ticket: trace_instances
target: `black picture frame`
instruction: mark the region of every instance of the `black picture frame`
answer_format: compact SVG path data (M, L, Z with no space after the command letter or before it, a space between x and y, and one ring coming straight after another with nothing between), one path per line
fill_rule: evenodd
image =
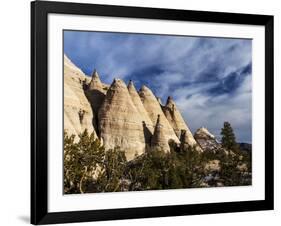
M87 4L54 2L35 1L31 3L31 224L44 224L78 222L107 220L141 218L174 216L198 214L204 214L249 211L266 210L272 210L274 207L273 140L274 114L273 116L274 101L273 90L274 86L273 75L273 16L214 12L150 8ZM130 18L140 18L168 20L210 22L214 23L237 24L260 25L265 27L265 113L265 199L256 201L229 202L165 206L134 208L81 211L63 212L58 212L52 213L48 212L48 175L47 171L48 151L48 67L47 47L48 35L47 33L48 21L47 17L49 13L84 15L106 16Z

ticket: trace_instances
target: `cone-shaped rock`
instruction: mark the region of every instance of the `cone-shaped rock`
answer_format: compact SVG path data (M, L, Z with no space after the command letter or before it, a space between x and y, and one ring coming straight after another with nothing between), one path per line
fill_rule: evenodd
M170 152L170 148L167 140L165 134L164 130L163 121L160 115L158 115L154 131L151 142L151 147L157 149L158 149L167 153Z
M185 130L181 130L180 141L181 142L180 147L183 150L189 150L187 149L191 147L195 148L195 150L199 152L203 152L202 148L196 143L196 145L191 146L190 143L190 134Z
M198 146L198 145L191 132L183 118L180 112L177 108L175 103L171 97L169 96L167 100L166 104L163 108L163 111L166 117L173 128L177 136L180 137L183 135L181 133L183 129L185 131L184 135L185 143L192 147L196 147L200 149Z
M217 141L214 135L210 133L207 129L207 128L202 127L198 129L194 135L194 137L198 143L204 151L207 150L215 150L220 148L221 146Z
M91 80L89 85L89 89L92 90L96 89L101 91L102 92L106 93L105 92L103 89L103 85L101 81L97 71L95 70L97 69L95 69L92 74Z
M153 133L154 129L154 126L147 112L144 107L139 95L138 94L132 81L130 79L130 82L128 84L128 90L132 100L135 106L140 114L142 122L143 122L144 130L148 130L146 134L146 143L150 143L151 137Z
M93 74L92 72L92 77L90 82L86 90L85 91L87 97L91 105L95 118L96 119L97 119L98 112L104 100L106 93L106 91L103 84L102 83L96 70L94 70ZM96 130L98 131L98 123L96 120L94 122L93 120L93 124Z
M103 140L104 145L106 150L111 149L119 146L121 150L124 150L128 161L132 159L137 155L144 153L146 147L144 134L142 122L142 118L140 115L131 98L128 90L124 82L119 79L115 79L107 92L106 96L98 114L100 135Z
M91 107L84 93L83 86L83 82L86 81L86 77L84 73L80 69L74 65L66 55L64 55L64 128L69 135L73 134L77 135L87 129L89 133L95 132L93 125L92 126L93 115Z
M179 143L179 140L170 124L169 123L164 114L160 105L155 96L149 88L143 85L139 92L139 95L146 110L152 122L156 125L158 117L159 114L162 122L162 123L164 134L166 138L168 144L170 139L174 140L175 143Z

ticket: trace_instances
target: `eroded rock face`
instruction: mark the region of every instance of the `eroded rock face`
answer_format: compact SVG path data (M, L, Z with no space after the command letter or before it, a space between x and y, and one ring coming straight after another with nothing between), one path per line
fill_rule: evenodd
M78 139L78 134L82 133L86 128L89 133L95 132L94 128L92 124L93 119L93 115L91 107L84 93L83 84L86 79L85 74L78 68L68 59L66 55L64 55L64 128L69 135L75 134Z
M149 88L143 85L139 92L139 95L146 110L152 122L156 125L158 117L158 115L160 115L161 121L163 128L163 132L168 144L170 140L174 140L175 143L179 143L179 140L174 131L172 127L169 123L163 112L161 107L157 99Z
M106 89L102 83L96 70L93 71L92 76L90 83L85 85L84 90L89 102L90 102L95 120L93 120L93 125L96 131L98 132L98 124L97 120L98 116L98 112L104 100L106 93L107 90Z
M158 115L157 121L155 127L151 142L151 145L152 149L158 149L165 152L165 153L169 153L170 152L170 148L165 135L163 124L162 120L160 115Z
M131 98L133 103L137 109L140 115L142 121L144 133L145 135L145 142L148 144L152 143L151 142L151 138L154 131L154 126L151 120L148 115L147 111L146 111L140 98L132 81L130 81L127 87Z
M198 129L194 135L194 137L200 146L204 151L208 150L213 151L211 150L216 150L220 148L221 148L221 146L217 141L214 135L209 132L206 128L202 127L199 129Z
M201 148L198 145L191 132L183 118L175 103L170 96L169 96L167 100L166 105L162 107L164 113L167 119L174 130L176 134L186 146L194 147L200 151Z
M134 104L131 98L128 90L124 82L119 79L115 79L108 90L103 103L99 110L98 116L99 122L99 127L100 135L104 143L105 149L112 149L119 146L123 151L124 149L127 159L129 160L133 159L136 155L144 154L146 147L145 137L143 127L142 118L138 110Z
M191 146L196 148L197 151L218 149L220 146L214 136L205 128L201 128L196 132L194 138L188 127L174 101L169 97L165 106L162 106L160 98L156 98L152 92L148 87L144 86L137 92L132 81L130 81L127 87L122 80L116 78L110 86L102 83L96 70L93 72L92 77L88 77L64 55L64 127L69 135L73 134L77 136L86 129L90 133L94 132L100 139L104 145L106 150L118 147L125 152L128 160L132 160L134 157L154 148L159 148L165 152L170 152L169 142L173 141L178 146L181 142L181 147L187 148Z

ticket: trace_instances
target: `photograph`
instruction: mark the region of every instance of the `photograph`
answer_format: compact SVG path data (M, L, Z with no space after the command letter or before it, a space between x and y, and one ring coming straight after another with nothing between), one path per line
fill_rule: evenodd
M251 186L252 182L252 106L252 40L248 39L150 34L71 30L63 30L64 114L64 175L63 188L64 194L73 194L178 189L236 186Z

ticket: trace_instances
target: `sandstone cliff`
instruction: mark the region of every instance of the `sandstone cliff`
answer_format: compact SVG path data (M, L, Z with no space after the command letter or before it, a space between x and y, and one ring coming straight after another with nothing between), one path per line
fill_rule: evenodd
M95 132L92 122L93 120L93 115L91 107L84 93L83 87L83 83L86 79L85 74L78 68L64 55L64 128L69 135L74 134L77 140L77 135L87 129L89 133Z
M124 149L127 159L129 160L133 159L136 155L139 155L145 152L146 145L144 132L142 123L143 119L138 110L134 104L131 98L128 90L124 82L119 79L115 79L106 94L104 101L99 110L98 116L99 124L100 137L103 139L104 145L106 149L112 149L119 146L123 151Z

